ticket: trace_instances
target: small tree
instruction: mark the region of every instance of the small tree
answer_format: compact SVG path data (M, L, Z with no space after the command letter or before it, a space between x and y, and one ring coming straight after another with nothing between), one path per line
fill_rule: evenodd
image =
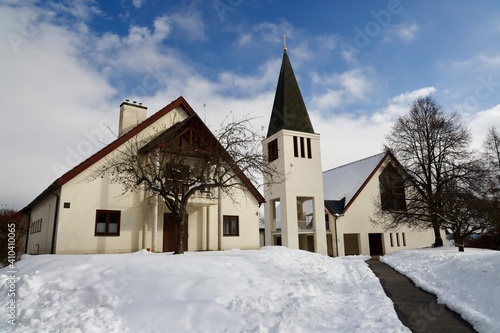
M0 242L1 246L0 251L0 267L1 267L9 263L11 264L15 261L19 260L24 252L26 236L30 222L20 213L12 209L2 208L0 211Z
M95 173L94 177L109 177L110 181L122 184L125 191L135 191L140 189L162 198L166 206L175 217L177 228L177 236L175 254L183 254L184 217L189 200L197 193L204 191L208 192L217 189L221 195L227 195L233 199L235 191L246 190L250 184L246 180L257 183L263 172L272 182L279 178L275 171L267 166L261 152L261 134L253 129L251 125L252 119L246 116L238 120L228 117L213 135L196 114L164 130L153 139L136 137L125 145L118 153L108 159Z
M443 246L440 230L444 220L439 216L443 216L445 194L448 186L469 172L465 166L469 163L471 153L468 149L472 137L462 123L460 118L456 113L450 114L444 113L441 107L430 97L418 98L411 106L409 114L399 117L394 124L390 134L386 136L386 149L393 153L405 171L406 182L404 182L406 199L406 208L395 210L388 210L380 207L375 219L380 223L385 224L387 228L396 228L402 225L420 229L433 228L435 237L434 246Z

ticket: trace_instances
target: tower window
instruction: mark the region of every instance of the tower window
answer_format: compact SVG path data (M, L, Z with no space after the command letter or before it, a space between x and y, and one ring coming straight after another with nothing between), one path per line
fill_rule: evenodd
M307 147L307 156L310 160L312 158L311 141L311 139L309 138L306 139Z
M268 161L270 162L276 160L278 157L278 144L277 139L274 140L268 143Z
M305 151L304 138L302 137L300 137L300 143L301 157L304 158L305 156Z
M294 157L298 157L299 156L298 151L298 140L297 136L293 136L293 143L294 153Z

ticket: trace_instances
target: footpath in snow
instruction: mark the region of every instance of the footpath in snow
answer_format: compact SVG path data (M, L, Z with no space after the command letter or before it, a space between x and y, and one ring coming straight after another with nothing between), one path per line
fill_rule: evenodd
M277 247L268 247L258 251L237 251L188 253L184 255L154 254L143 251L131 254L113 255L52 255L26 256L17 264L16 303L18 315L15 330L7 321L8 312L5 306L0 307L0 332L7 332L197 332L287 332L409 332L396 316L391 300L387 298L378 280L365 263L366 257L331 258L307 252ZM0 272L0 299L4 299L9 285L7 271L5 267Z
M413 250L403 250L381 257L380 260L411 279L420 288L436 295L439 303L444 304L454 311L460 314L462 318L470 323L479 333L500 333L500 251L466 248L464 253L457 252L457 248L444 248Z

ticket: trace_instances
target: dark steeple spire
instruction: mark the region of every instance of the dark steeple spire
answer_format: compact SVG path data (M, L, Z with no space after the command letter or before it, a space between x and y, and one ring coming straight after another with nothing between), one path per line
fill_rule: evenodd
M314 133L314 131L304 102L290 62L286 50L284 46L284 53L278 82L274 102L270 121L268 129L267 138L283 129L301 132Z

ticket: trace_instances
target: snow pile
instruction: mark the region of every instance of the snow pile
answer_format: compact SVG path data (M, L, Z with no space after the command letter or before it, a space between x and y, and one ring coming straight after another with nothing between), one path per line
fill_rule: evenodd
M466 248L464 253L459 253L456 248L448 248L443 248L399 251L382 257L379 259L408 277L419 287L436 295L439 303L445 304L451 309L460 314L462 318L471 323L478 332L486 333L488 332L495 333L500 331L500 252L488 250Z
M258 251L237 251L190 253L179 256L142 252L118 255L51 255L27 256L18 263L17 301L18 313L16 332L50 332L54 331L75 332L242 332L410 332L398 319L391 301L386 296L377 279L364 261L366 257L339 258L335 259L307 252L277 247L268 247ZM0 271L0 294L6 294L6 268ZM0 332L9 331L13 328L3 319L0 323ZM6 308L0 307L0 317L7 318Z

